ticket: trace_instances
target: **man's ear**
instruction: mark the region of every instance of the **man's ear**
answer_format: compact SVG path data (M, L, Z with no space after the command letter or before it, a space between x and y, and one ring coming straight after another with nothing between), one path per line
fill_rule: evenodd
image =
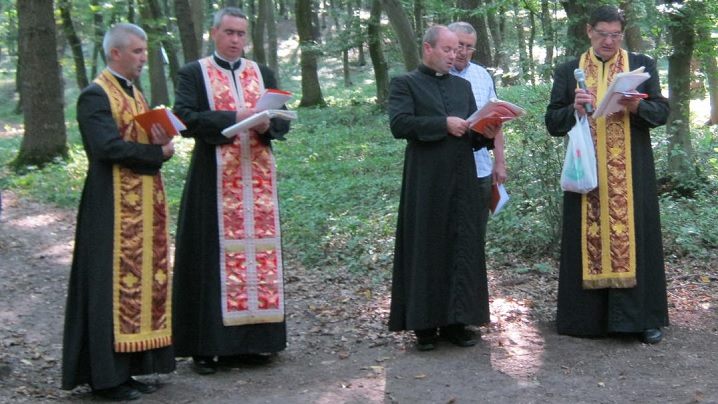
M117 48L111 48L110 53L110 60L119 60L120 56L120 50Z

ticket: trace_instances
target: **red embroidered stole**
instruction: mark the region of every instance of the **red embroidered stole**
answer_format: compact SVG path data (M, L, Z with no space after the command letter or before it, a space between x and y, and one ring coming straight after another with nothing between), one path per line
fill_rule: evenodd
M630 117L627 110L610 116L589 120L596 147L599 183L597 188L582 197L582 241L583 287L587 289L635 287L636 283L635 271L636 267L634 209L632 175ZM610 84L616 74L629 71L628 53L622 49L609 61L605 63L598 60L591 49L580 58L579 66L586 72L586 84L589 90L596 95L597 104L603 99Z
M167 221L168 211L161 174L152 176L136 174L131 170L116 164L113 168L114 210L113 295L114 350L118 352L137 352L167 346L172 343L171 324L170 273L168 249L169 230ZM134 116L148 109L146 102L139 90L134 88L135 99L128 95L120 86L116 79L107 69L94 80L106 93L109 99L113 117L119 129L121 138L129 142L149 143L148 136L134 120Z
M284 320L283 274L275 160L270 147L261 143L257 133L250 131L238 134L231 143L216 148L221 285L223 322L225 326L280 322ZM234 111L241 107L253 107L264 89L264 84L257 64L246 59L242 60L241 67L233 72L220 68L210 56L200 61L212 110Z

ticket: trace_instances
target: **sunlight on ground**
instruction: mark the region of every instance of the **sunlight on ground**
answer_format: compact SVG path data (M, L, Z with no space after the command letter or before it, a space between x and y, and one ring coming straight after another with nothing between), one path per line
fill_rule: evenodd
M35 229L41 227L43 227L56 222L58 219L55 215L49 214L39 214L37 215L23 217L10 221L9 220L9 224L22 228Z
M544 353L544 339L534 322L529 319L530 305L524 302L510 298L494 298L491 304L491 333L484 338L491 340L491 364L494 369L515 379L519 385L530 385L543 364L542 357Z

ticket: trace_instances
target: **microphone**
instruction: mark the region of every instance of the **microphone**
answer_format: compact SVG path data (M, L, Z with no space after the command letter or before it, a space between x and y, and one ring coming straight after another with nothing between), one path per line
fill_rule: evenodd
M574 70L574 76L576 80L578 83L579 87L588 93L588 91L585 82L585 75L583 70L579 68L578 68ZM592 109L591 103L589 102L584 105L585 110L587 114L591 114L593 112Z

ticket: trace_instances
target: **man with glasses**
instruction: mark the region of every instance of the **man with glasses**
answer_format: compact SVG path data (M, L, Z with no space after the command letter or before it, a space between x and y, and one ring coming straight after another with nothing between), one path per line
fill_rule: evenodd
M449 74L454 64L459 44L458 37L445 26L437 25L429 29L424 36L422 62L416 70L393 78L390 83L388 108L392 135L407 142L396 234L389 327L391 331L413 330L417 338L417 349L423 351L434 350L439 337L461 347L474 346L478 341L465 325L486 323L490 320L485 270L481 270L483 250L476 248L479 241L479 192L473 150L491 145L493 134L480 134L470 130L466 118L477 110L471 86L467 81Z
M480 270L482 277L486 277L485 243L486 233L493 183L502 184L506 181L506 174L504 154L504 141L502 131L502 125L488 125L486 131L494 138L493 161L487 146L474 151L477 179L479 184L480 202L478 206L480 239L477 246L481 251ZM477 37L475 29L469 24L465 22L454 22L447 27L455 33L459 41L456 57L450 73L470 81L477 108L481 108L492 99L497 98L493 78L484 67L471 62L471 57L476 45ZM486 280L483 278L479 287L486 288Z
M550 103L545 116L546 127L552 136L564 136L576 123L575 115L586 116L586 104L595 105L605 97L607 89L617 74L631 71L643 66L651 77L635 89L646 98L624 96L619 102L624 109L606 117L588 118L596 148L599 183L597 188L585 195L569 192L564 192L562 240L559 279L557 325L559 334L590 337L632 333L646 343L658 343L662 338L661 328L668 325L667 299L657 190L650 129L665 124L669 113L668 100L662 95L655 61L648 56L623 50L620 46L626 22L621 11L613 6L600 6L591 15L586 29L592 47L577 59L560 65L555 71ZM578 87L573 71L578 68L583 69L587 91Z

